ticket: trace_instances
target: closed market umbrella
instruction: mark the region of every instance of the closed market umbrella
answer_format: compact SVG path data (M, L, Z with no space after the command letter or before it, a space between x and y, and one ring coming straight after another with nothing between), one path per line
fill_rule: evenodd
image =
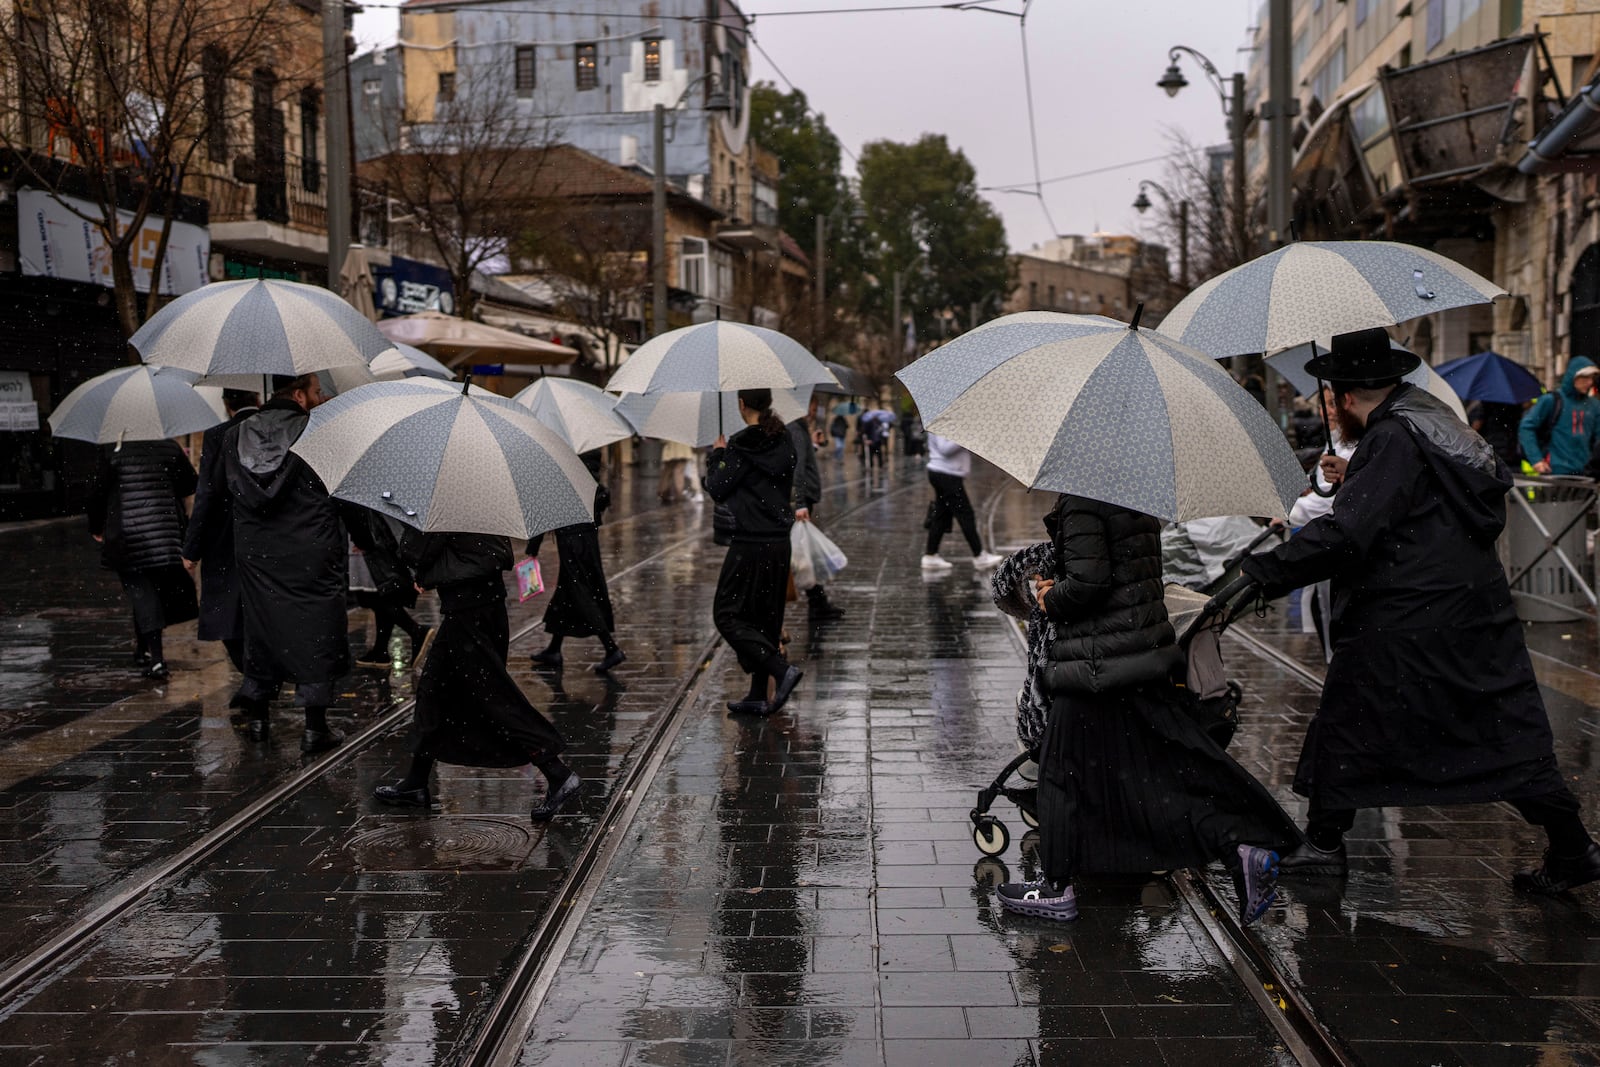
M641 345L606 384L607 391L624 394L733 391L752 388L787 389L837 383L833 375L812 354L786 334L752 325L718 320L669 331Z
M340 367L362 367L393 347L376 326L331 291L313 285L269 279L212 283L181 296L161 309L129 339L147 364L171 367L205 377L209 383L259 389L261 375L297 376Z
M318 406L293 449L315 470L332 495L394 517L425 532L463 532L529 538L552 529L591 520L596 483L570 446L517 402L479 390L423 378L369 384Z
M1266 353L1360 329L1390 326L1424 315L1473 304L1487 303L1506 292L1467 268L1433 251L1399 243L1376 241L1295 242L1205 281L1175 307L1160 324L1159 332L1216 358Z
M719 437L743 426L738 410L737 391L719 393L683 392L648 395L626 394L619 400L616 411L644 437L681 443L696 447L709 447ZM773 390L773 413L786 424L805 415L809 404L810 390L809 386L801 390Z
M917 403L925 427L966 447L1031 487L1082 496L1176 521L1223 515L1284 515L1304 485L1304 473L1278 426L1214 359L1158 333L1096 317L1030 312L998 318L937 348L896 374Z
M1490 350L1448 361L1433 368L1453 388L1463 401L1479 401L1495 403L1520 404L1537 397L1543 392L1542 385L1535 376L1519 364Z
M347 251L338 280L339 295L369 321L376 321L378 317L374 296L375 284L366 250L361 244L352 244Z
M1316 397L1318 389L1317 379L1305 370L1305 366L1313 356L1327 354L1329 343L1317 343L1302 345L1268 356L1265 362L1289 381L1299 396ZM1423 389L1441 400L1466 422L1466 414L1462 401L1455 391L1434 369L1423 363L1401 379ZM1391 338L1391 347L1398 350L1409 351Z
M97 376L73 388L47 419L55 436L101 444L141 440L161 440L201 431L226 421L193 386L194 375L163 367L127 366Z
M568 378L543 377L514 396L517 402L528 408L540 422L554 431L579 454L634 436L634 427L616 412L617 398L588 383Z

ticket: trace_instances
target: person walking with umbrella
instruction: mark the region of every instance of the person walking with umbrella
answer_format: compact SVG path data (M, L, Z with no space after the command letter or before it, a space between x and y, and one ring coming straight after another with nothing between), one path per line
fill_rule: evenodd
M562 527L555 531L559 562L556 587L543 618L543 625L550 638L546 648L532 656L533 665L561 669L565 663L561 648L566 637L596 637L605 651L602 660L591 669L602 676L624 663L626 656L613 637L615 625L598 534L604 511L609 507L610 495L605 486L598 484L603 454L597 448L579 456L587 470L597 480L593 520ZM537 556L543 535L529 540L527 554Z
M203 641L220 641L235 669L243 672L243 607L235 556L232 504L227 487L222 453L227 432L257 411L260 402L256 393L237 389L224 389L221 398L229 420L205 431L202 442L198 480L193 509L182 551L185 564L191 571L201 563L198 638Z
M172 440L129 441L101 447L88 505L89 533L101 544L103 565L117 572L131 605L136 639L135 663L144 666L144 677L164 681L169 675L163 643L164 627L196 617L198 611L193 583L183 565L182 546L187 516L187 500L196 490L196 474L183 450Z
M735 522L714 597L714 619L719 632L737 655L740 667L752 678L747 696L728 705L731 713L772 715L782 708L803 676L800 670L786 661L779 648L789 572L790 550L789 532L795 517L790 503L796 464L795 452L785 425L773 412L770 389L739 389L737 407L746 427L731 438L718 437L709 454L705 488L715 502L726 505ZM766 696L769 678L777 683L770 702Z
M1325 456L1321 465L1339 485L1331 513L1311 521L1282 547L1246 558L1241 569L1271 597L1328 578L1332 584L1332 656L1319 709L1303 744L1293 789L1310 800L1305 844L1282 859L1285 874L1342 875L1348 866L1343 838L1361 808L1507 801L1549 837L1542 865L1515 874L1516 889L1554 894L1600 879L1600 851L1579 817L1579 807L1554 758L1551 729L1495 544L1503 526L1510 475L1491 449L1439 400L1399 379L1417 365L1417 356L1391 348L1384 329L1369 329L1335 336L1329 354L1312 359L1306 369L1332 384L1341 435L1357 447L1349 460Z

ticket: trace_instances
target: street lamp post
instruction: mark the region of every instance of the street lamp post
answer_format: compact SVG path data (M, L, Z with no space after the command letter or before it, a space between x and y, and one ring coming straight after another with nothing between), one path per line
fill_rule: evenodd
M653 108L653 156L652 215L653 225L651 262L652 284L652 336L659 336L667 331L667 272L666 239L667 198L666 193L666 113L669 109L658 101ZM715 76L708 72L689 82L669 110L676 110L682 106L691 91L702 82L710 81L712 86L703 109L712 113L731 111L731 105L725 93L715 87Z
M1138 195L1132 206L1142 215L1153 205L1145 193L1146 188L1155 190L1166 202L1170 210L1175 210L1178 217L1179 229L1179 283L1181 288L1188 290L1189 268L1189 221L1190 203L1187 199L1177 200L1159 183L1148 180L1140 180Z
M1225 83L1214 64L1200 52L1187 46L1179 45L1169 49L1169 66L1156 84L1172 98L1189 84L1178 65L1180 54L1187 54L1196 61L1220 96L1228 122L1232 154L1232 207L1234 240L1240 257L1248 258L1250 254L1246 221L1246 175L1245 132L1247 121L1245 106L1245 79L1243 73L1233 73L1230 83Z

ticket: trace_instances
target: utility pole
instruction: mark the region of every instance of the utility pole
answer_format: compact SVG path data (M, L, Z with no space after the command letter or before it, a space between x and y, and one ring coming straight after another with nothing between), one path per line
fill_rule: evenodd
M1236 250L1242 261L1250 259L1254 250L1250 246L1246 213L1246 151L1245 74L1236 71L1232 76L1230 102L1230 139L1232 151L1232 177L1233 224Z
M1178 203L1180 255L1179 279L1180 287L1187 291L1189 283L1189 218L1190 202L1186 198Z
M904 357L904 335L901 322L902 272L897 269L893 275L893 304L891 334L891 364L895 369L899 368Z
M1274 243L1288 240L1291 217L1292 120L1298 109L1298 101L1293 97L1291 62L1291 0L1270 0L1269 19L1269 166L1269 220L1270 238Z
M351 240L351 139L349 125L348 82L345 21L345 0L322 0L323 62L323 80L326 170L325 207L328 248L328 282L330 288L336 290Z
M651 268L652 278L652 309L653 315L652 336L659 336L667 331L666 192L665 107L660 103L655 103L653 113L654 136L653 157L653 226Z
M826 317L826 242L827 218L819 209L815 217L815 245L814 310L813 352L818 355L825 331Z

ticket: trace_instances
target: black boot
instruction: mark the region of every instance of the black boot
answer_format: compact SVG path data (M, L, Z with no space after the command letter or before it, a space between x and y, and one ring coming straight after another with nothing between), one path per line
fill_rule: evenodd
M1570 856L1557 856L1552 848L1546 850L1543 862L1539 867L1518 871L1513 878L1513 886L1520 891L1546 895L1555 895L1600 879L1600 845L1591 841L1584 851Z
M1344 877L1348 872L1348 859L1345 847L1342 841L1332 849L1324 850L1307 840L1297 848L1281 856L1278 865L1279 874L1287 876L1328 877Z
M844 610L833 604L829 599L823 586L819 585L808 589L806 593L808 601L808 613L813 622L831 621L843 618L845 614Z

